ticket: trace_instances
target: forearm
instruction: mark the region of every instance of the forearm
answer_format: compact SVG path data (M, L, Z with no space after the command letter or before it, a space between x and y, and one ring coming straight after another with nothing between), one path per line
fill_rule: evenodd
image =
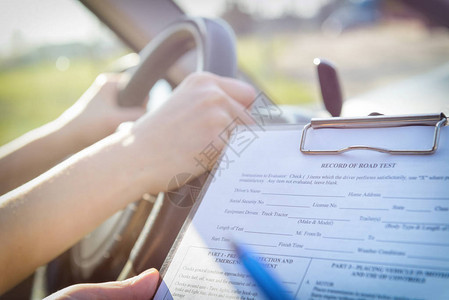
M114 132L119 124L123 122L137 120L146 110L139 107L121 108L117 105L115 96L117 92L118 76L104 74L99 76L89 89L84 93L82 97L56 120L28 133L7 145L0 148L0 194L7 192L41 174L64 159L69 155L75 153Z
M253 99L254 91L251 87L233 79L223 78L209 74L195 74L187 78L173 93L170 99L159 109L155 112L147 114L135 122L129 132L118 132L80 152L33 180L0 198L0 289L0 293L30 273L38 266L47 262L65 250L111 215L130 202L138 199L145 193L155 194L168 188L168 184L173 177L182 173L189 173L195 176L205 172L204 167L198 164L197 155L212 144L219 151L227 142L220 137L229 125L237 119L251 125L252 119L246 114L245 109Z
M79 143L71 129L62 122L57 120L47 124L24 135L12 142L0 148L0 194L3 194L38 176L66 158L69 155L82 149L83 145Z
M48 262L69 247L111 215L132 201L139 199L147 190L149 177L148 172L144 174L140 165L137 164L135 146L131 134L117 133L103 140L79 153L35 179L0 198L0 267L0 294L32 272L37 267Z

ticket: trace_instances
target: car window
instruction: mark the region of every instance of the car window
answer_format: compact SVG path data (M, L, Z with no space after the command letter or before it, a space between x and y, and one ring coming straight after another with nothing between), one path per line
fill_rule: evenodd
M263 89L278 103L316 107L321 102L315 67L313 61L315 57L325 58L336 64L343 90L344 98L351 98L359 95L444 66L449 67L449 33L447 29L427 15L405 4L408 1L334 1L330 0L312 1L303 0L283 1L261 1L241 0L225 1L177 0L176 3L188 14L198 16L222 17L231 24L238 37L238 51L240 68L262 85ZM445 1L429 1L429 6L433 3Z
M106 27L78 1L66 0L43 0L39 1L29 0L16 1L12 0L1 0L0 5L0 18L2 22L0 29L0 145L5 143L28 131L54 119L79 98L99 73L110 70L112 62L120 56L130 52L110 30Z
M189 16L222 17L231 25L237 35L238 53L240 69L248 75L277 103L297 105L314 110L322 109L315 67L312 62L315 57L326 58L335 64L338 69L345 99L357 97L362 94L443 68L441 84L432 86L432 90L439 90L447 94L449 85L445 79L449 76L449 31L430 16L404 4L411 1L339 0L302 0L276 1L224 0L209 1L199 0L174 0ZM68 0L17 1L3 0L0 4L0 15L2 22L0 29L0 145L5 143L26 132L53 119L74 102L100 72L110 70L111 63L122 55L130 52L111 31L107 28L78 1ZM433 0L428 3L442 2L445 0Z

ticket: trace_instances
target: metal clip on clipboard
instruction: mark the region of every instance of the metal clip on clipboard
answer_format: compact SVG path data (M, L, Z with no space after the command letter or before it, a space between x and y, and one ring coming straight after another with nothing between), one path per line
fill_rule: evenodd
M305 154L316 154L320 155L333 154L338 154L353 150L370 150L397 155L413 155L432 154L437 150L441 127L447 124L447 117L442 113L438 114L413 115L405 116L374 116L354 118L342 118L312 119L310 123L305 126L303 130L300 145L300 151ZM305 149L305 144L307 133L310 128L314 129L327 128L365 128L388 127L400 127L402 126L434 126L435 128L433 139L433 145L428 149L412 149L394 150L363 145L353 145L339 149L333 150L317 150Z

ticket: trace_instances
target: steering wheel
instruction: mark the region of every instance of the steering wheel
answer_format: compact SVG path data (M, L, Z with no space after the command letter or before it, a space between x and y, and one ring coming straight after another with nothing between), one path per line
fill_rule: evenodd
M205 175L176 190L166 194L162 193L156 196L143 195L142 199L130 204L123 210L115 214L59 258L49 264L46 271L47 291L52 292L64 286L80 282L96 282L116 280L123 268L122 278L133 275L151 267L160 268L164 260L196 198L191 188L200 190ZM232 29L223 21L200 18L186 18L171 25L154 38L140 53L141 63L131 72L128 82L119 90L118 103L122 106L133 106L142 105L154 84L160 79L165 77L168 69L182 56L196 47L197 58L196 71L208 71L222 76L235 77L237 70L235 39ZM184 183L189 180L188 175L181 174L175 181ZM68 275L67 265L73 271Z

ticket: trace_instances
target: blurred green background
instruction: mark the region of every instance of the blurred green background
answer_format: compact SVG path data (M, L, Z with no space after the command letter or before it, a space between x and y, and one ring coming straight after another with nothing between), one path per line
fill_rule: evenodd
M70 66L67 70L63 71L57 69L54 61L41 61L28 65L15 67L5 70L0 70L0 144L3 144L32 129L42 125L56 118L76 100L89 86L98 74L105 69L107 62L84 58L80 58L70 62Z

